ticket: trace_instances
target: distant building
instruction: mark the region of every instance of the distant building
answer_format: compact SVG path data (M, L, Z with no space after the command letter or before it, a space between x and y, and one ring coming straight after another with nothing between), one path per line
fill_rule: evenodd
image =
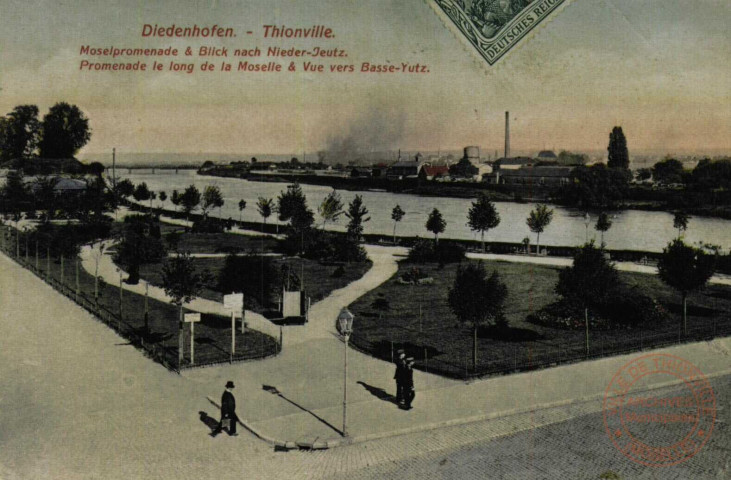
M379 178L386 177L388 167L389 166L384 163L381 163L377 164L372 168L371 173L373 178Z
M536 166L529 165L514 169L502 169L488 176L489 183L495 183L509 185L532 185L554 187L565 185L570 182L570 174L574 167L560 166Z
M558 160L558 158L556 154L552 151L548 150L544 150L539 152L536 158L537 160L541 161L550 162L554 162Z
M373 174L371 169L366 167L355 167L351 169L350 177L355 178L370 178L374 175Z
M418 177L423 180L433 180L445 177L449 175L449 168L445 165L426 165L421 168Z
M388 179L397 180L407 178L414 178L418 177L420 170L428 163L423 160L423 156L419 153L412 159L403 159L399 158L399 160L388 168L387 173Z

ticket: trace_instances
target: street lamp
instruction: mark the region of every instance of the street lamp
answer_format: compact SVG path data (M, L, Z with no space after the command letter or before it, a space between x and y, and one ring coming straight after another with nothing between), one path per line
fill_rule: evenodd
M347 358L349 338L353 330L354 315L344 306L337 317L337 329L344 339L344 383L343 418L343 423L342 434L344 438L348 436L346 428L347 420Z
M585 236L585 243L588 243L588 229L591 222L590 216L589 216L588 212L586 212L584 218L584 222L586 231Z

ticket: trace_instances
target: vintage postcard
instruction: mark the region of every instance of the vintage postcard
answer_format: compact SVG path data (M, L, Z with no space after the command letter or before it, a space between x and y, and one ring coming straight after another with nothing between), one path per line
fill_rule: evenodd
M731 395L731 32L731 3L714 0L220 0L100 1L0 0L0 479L570 479L729 478L729 399Z

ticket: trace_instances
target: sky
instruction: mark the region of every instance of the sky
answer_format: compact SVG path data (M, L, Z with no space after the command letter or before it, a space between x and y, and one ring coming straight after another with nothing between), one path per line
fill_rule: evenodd
M622 125L631 153L680 154L728 154L731 149L731 54L731 1L717 0L659 0L575 0L543 22L494 66L489 66L445 25L425 0L365 0L354 2L335 0L188 0L178 1L4 0L0 6L0 114L20 104L37 104L43 115L53 103L64 101L78 105L90 119L93 137L81 153L119 152L211 152L233 154L245 152L285 153L354 147L379 151L395 149L434 151L477 145L502 150L504 111L511 111L511 145L516 152L542 150L605 151L612 126ZM349 57L321 63L350 63L359 71L362 62L428 65L428 74L343 74L302 72L271 74L232 72L87 72L79 70L81 45L160 48L210 45L230 48L227 60L235 66L240 59L231 57L233 49L260 47L336 48L345 50ZM236 38L212 39L142 38L143 24L221 26L234 28ZM333 29L335 39L264 39L262 26L268 24L301 27L324 25ZM175 61L202 63L203 59L184 57ZM286 68L290 59L278 61Z

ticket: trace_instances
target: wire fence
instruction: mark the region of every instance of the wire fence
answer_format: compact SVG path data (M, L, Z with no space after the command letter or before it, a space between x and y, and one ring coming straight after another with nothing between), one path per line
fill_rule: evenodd
M43 258L43 262L29 252L17 238L13 240L13 235L7 227L0 237L3 252L21 266L29 270L56 290L83 308L137 348L145 352L147 356L173 372L179 372L185 369L198 368L270 357L281 352L282 347L279 335L269 335L248 328L245 335L237 333L235 353L215 344L196 346L195 363L185 357L179 362L179 348L176 342L168 342L150 338L149 332L142 328L138 316L126 315L119 309L113 311L99 301L100 296L86 290L78 281L71 284L61 281L53 275L47 265L44 269L42 263L50 264L52 259ZM126 291L125 296L133 297L139 295Z

